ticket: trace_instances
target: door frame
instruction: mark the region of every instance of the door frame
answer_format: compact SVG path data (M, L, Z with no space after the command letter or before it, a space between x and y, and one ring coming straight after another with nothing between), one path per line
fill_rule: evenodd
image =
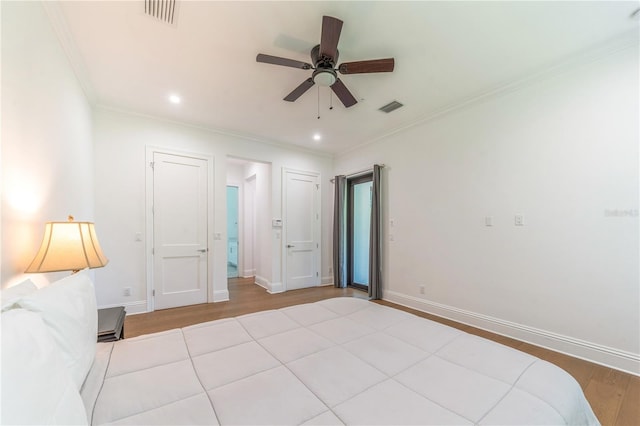
M207 303L213 302L213 259L215 259L214 228L214 168L215 164L213 155L172 149L150 145L146 145L145 150L145 217L146 229L145 248L147 313L155 310L153 269L154 263L154 233L153 192L154 188L153 159L156 153L200 159L206 161L208 173L207 180L207 245L209 249L206 256L207 260Z
M314 198L315 210L317 219L314 228L315 237L318 243L315 259L317 272L316 278L314 280L314 285L318 287L321 283L320 271L322 268L322 248L320 247L322 234L321 229L322 218L321 211L321 193L322 189L321 180L321 174L318 172L283 167L281 176L282 184L282 207L281 205L282 218L281 239L280 244L282 264L282 281L283 291L287 291L288 287L287 260L286 250L287 238L287 219L286 215L287 195L287 174L291 172L315 177L317 180L318 189L315 194ZM276 233L279 231L276 228Z

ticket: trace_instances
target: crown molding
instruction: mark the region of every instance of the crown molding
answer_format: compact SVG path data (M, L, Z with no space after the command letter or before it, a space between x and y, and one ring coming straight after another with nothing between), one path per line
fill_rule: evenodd
M277 148L309 154L331 159L333 158L333 153L298 145L265 138L257 135L235 132L230 130L210 127L182 121L178 121L101 104L89 77L88 70L76 44L67 22L59 1L55 0L50 1L42 0L42 5L62 48L70 63L72 69L89 103L94 107L129 115L133 115L215 133L221 135L259 143Z
M184 121L175 120L159 116L138 112L103 104L97 104L93 107L102 110L130 116L134 116L178 126L180 126L211 133L257 143L275 148L307 154L329 159L333 159L333 153L313 149L298 145L269 139L255 135L242 133L224 129L216 128L204 125L200 125Z
M335 154L334 158L338 158L380 141L393 135L458 111L507 94L521 90L529 86L598 61L614 55L620 52L635 48L637 53L640 42L640 33L636 30L630 30L618 36L571 55L566 56L559 60L523 77L505 82L498 86L437 109L411 122L406 123L374 138Z
M90 80L88 72L83 59L78 49L68 25L60 4L58 1L43 1L41 3L43 7L51 25L68 60L81 88L90 104L92 105L96 104L97 96Z

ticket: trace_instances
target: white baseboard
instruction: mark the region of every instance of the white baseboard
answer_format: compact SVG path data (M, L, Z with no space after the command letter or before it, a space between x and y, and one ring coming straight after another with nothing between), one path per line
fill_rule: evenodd
M104 305L98 306L98 309L110 308L115 307L124 307L127 315L133 315L145 313L148 313L146 300L140 300L138 301L121 303L111 304ZM220 302L229 300L229 294L228 290L222 290L218 291L215 291L213 297L213 302Z
M452 320L478 328L502 335L568 355L635 375L640 377L640 355L544 330L464 310L393 291L386 290L382 299L404 306Z
M267 293L274 294L281 293L285 291L284 288L283 283L270 283L270 285L267 291L269 292Z
M255 269L247 269L246 271L245 269L242 275L243 278L247 278L252 277L255 275Z
M127 315L132 315L144 313L148 312L147 309L147 300L141 300L139 301L129 302L104 305L98 306L98 309L110 308L115 307L124 307Z
M333 285L334 283L333 276L325 276L327 277L322 277L321 282L321 284L322 286L327 285Z
M224 289L226 290L218 290L213 292L213 303L227 301L229 300L229 293L228 289Z
M258 275L255 275L255 284L256 284L266 289L267 290L269 290L269 281L265 278Z
M255 277L255 283L260 286L267 290L268 293L273 294L280 293L284 292L284 288L283 283L272 283L265 278L257 275Z

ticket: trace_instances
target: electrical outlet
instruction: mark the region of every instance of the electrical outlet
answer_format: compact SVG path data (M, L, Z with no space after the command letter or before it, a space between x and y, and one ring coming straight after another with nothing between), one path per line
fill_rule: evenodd
M420 285L419 288L420 295L421 294L425 294L425 287L424 285Z
M131 288L129 287L127 287L123 289L123 296L131 296Z
M524 226L524 217L525 216L517 214L519 215L515 215L515 219L514 222L515 222L515 226Z

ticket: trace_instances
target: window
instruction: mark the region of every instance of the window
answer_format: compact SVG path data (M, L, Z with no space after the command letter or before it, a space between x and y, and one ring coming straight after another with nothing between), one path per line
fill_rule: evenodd
M366 290L369 285L369 263L370 241L371 211L372 205L372 175L371 173L347 180L347 203L348 207L347 226L347 269L348 273L347 278L347 284L354 287Z

